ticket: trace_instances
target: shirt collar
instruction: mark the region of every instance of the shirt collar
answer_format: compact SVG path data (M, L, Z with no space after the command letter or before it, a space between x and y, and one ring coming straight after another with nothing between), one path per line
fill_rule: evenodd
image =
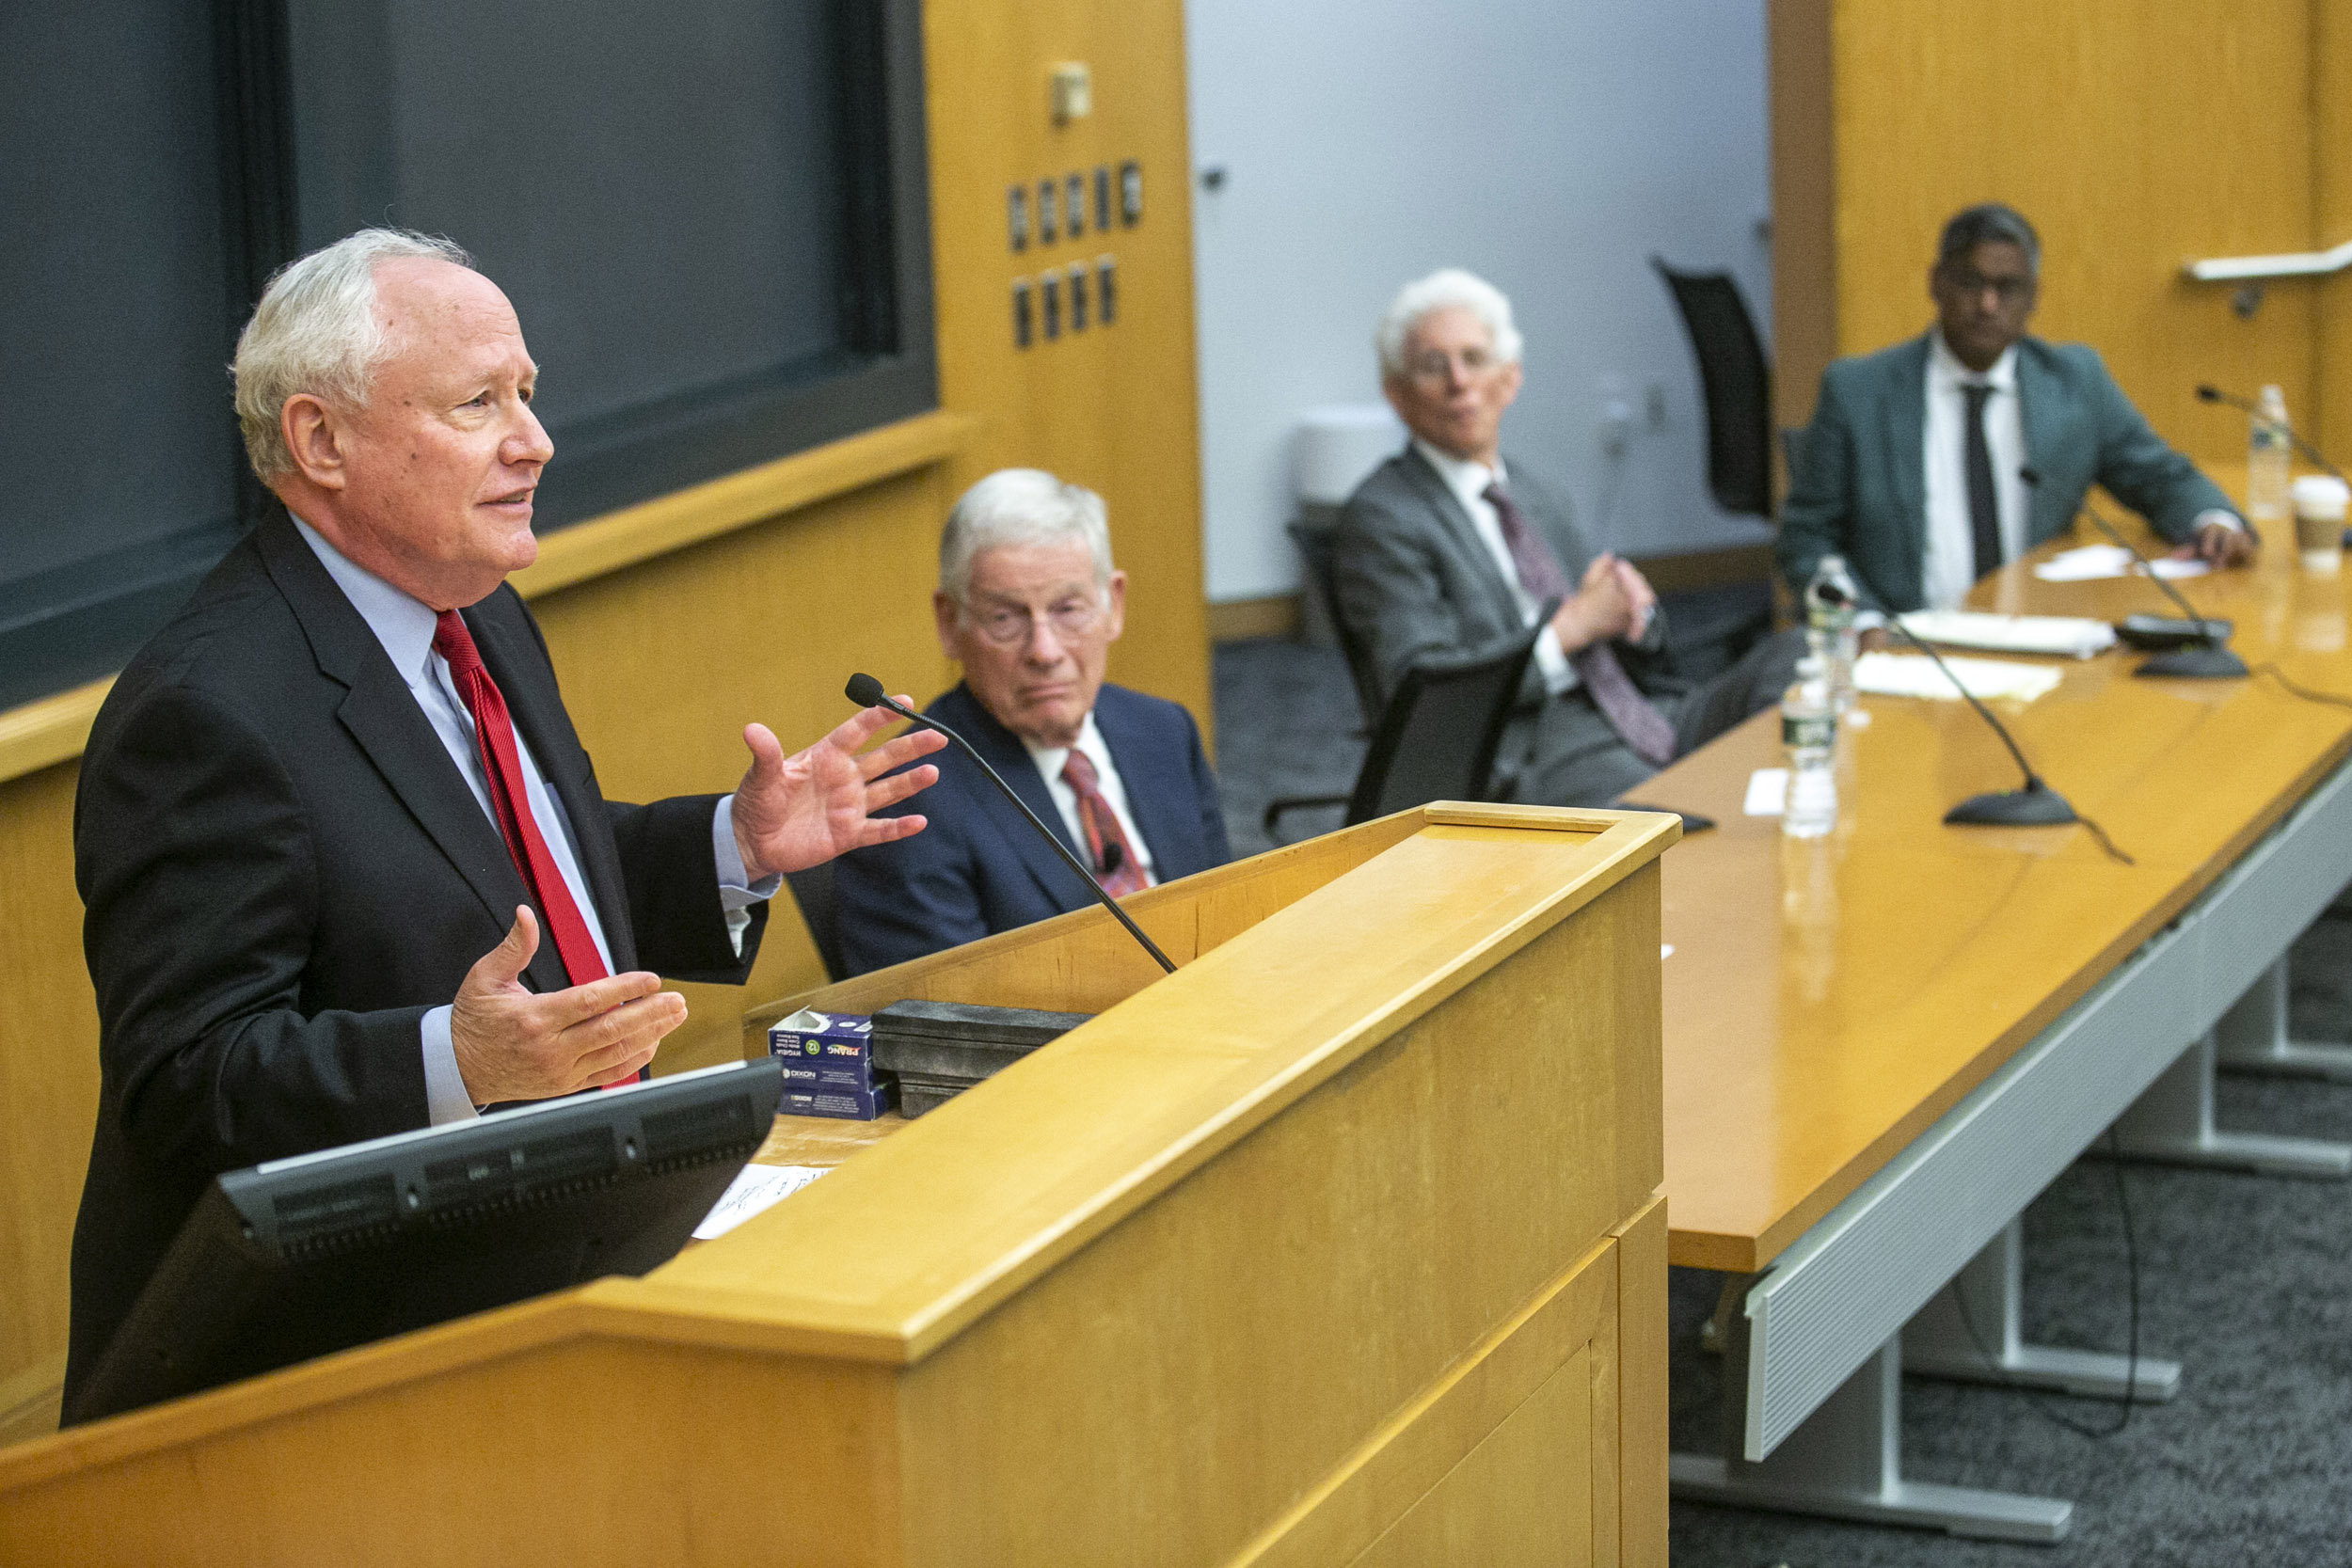
M1965 366L1947 345L1939 326L1930 332L1930 370L1938 386L1947 389L1980 380L2001 393L2014 393L2016 383L2016 345L2012 342L1981 376Z
M375 636L405 680L412 684L426 673L437 620L437 613L429 607L350 561L301 518L293 515L294 526L329 575Z
M1472 499L1480 499L1490 485L1508 483L1500 454L1493 468L1474 460L1456 457L1416 436L1412 444L1466 507Z
M1084 752L1095 765L1098 776L1104 772L1107 752L1098 730L1093 713L1090 709L1084 718L1073 747L1057 748L1042 747L1024 736L1020 737L1040 770L1049 782L1058 782L1070 750L1074 749Z

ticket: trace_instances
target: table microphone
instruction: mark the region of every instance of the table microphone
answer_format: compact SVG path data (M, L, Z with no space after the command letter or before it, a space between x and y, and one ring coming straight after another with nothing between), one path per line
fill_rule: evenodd
M1097 878L1017 795L1009 784L967 740L950 727L904 706L888 696L876 677L861 673L852 675L844 691L850 701L863 708L882 707L918 725L941 735L973 760L1054 850L1085 882L1093 894L1166 973L1174 974L1176 967L1098 881Z
M2082 820L2064 798L2053 790L2035 773L2017 743L1994 715L1963 683L1931 646L1904 626L1899 615L1880 606L1862 605L1833 585L1817 585L1813 591L1834 605L1878 609L1885 618L1885 624L1934 662L1952 686L2002 741L2021 769L2025 782L2019 790L1982 793L1958 803L1942 819L1949 825L2059 825Z
M2135 675L2191 678L2236 678L2250 674L2241 657L2225 646L2229 627L2217 627L2114 527L2085 498L2080 508L2100 531L2138 563L2148 578L2180 609L2195 627L2196 645L2153 655L2135 669ZM2036 469L2021 467L2019 476L2029 485L2039 485L2042 478Z
M2220 404L2243 411L2280 431L2294 447L2316 466L2341 480L2348 477L2288 423L2275 420L2252 401L2222 390L2210 384L2199 384L2194 393L2200 401Z

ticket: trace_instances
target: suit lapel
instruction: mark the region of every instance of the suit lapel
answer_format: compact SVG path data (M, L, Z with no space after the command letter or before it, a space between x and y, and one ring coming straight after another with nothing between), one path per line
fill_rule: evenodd
M623 877L602 799L569 764L579 745L553 689L552 674L534 641L490 608L499 601L495 595L464 613L485 666L505 700L516 728L570 821L580 868L596 910L616 973L636 967L635 949Z
M1183 759L1164 757L1145 726L1128 722L1135 716L1107 685L1099 691L1094 711L1096 724L1117 768L1136 827L1152 857L1155 876L1162 882L1188 873L1184 869L1196 858L1191 850L1197 829L1174 810L1176 791L1155 787L1162 777L1190 776Z
M1488 594L1490 611L1498 625L1516 631L1523 620L1512 584L1504 580L1491 554L1454 491L1417 448L1408 444L1403 456L1404 470L1446 526L1459 553L1465 556Z
M1881 402L1894 487L1909 531L1909 558L1915 591L1924 576L1926 534L1924 464L1925 380L1929 348L1924 336L1889 360L1893 384L1886 388Z
M2047 372L2031 339L2020 340L2013 365L2026 468L2043 477L2050 471L2043 455L2051 447L2049 425L2059 403L2058 388ZM2046 513L2058 503L2053 484L2046 482L2027 485L2028 511L2026 542L2028 549L2060 531L2048 524Z
M445 748L373 634L286 518L273 514L257 527L257 540L271 578L303 626L323 674L347 689L337 716L400 801L457 871L501 932L512 923L514 907L528 895L496 829L450 759ZM553 945L544 942L532 973L545 984L538 971Z
M1019 737L995 720L964 685L961 685L935 703L936 716L962 734L1063 846L1084 860L1084 856L1072 838L1040 770ZM985 798L1005 839L1051 901L1060 905L1068 901L1076 877L985 778L975 780L977 792Z

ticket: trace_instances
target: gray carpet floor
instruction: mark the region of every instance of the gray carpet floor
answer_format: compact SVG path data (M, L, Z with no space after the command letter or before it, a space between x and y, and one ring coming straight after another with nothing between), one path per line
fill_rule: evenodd
M2106 1428L2118 1413L2113 1404L1906 1379L1903 1433L1906 1473L1916 1479L2065 1497L2076 1503L2071 1538L2055 1547L2018 1546L1681 1502L1672 1506L1671 1537L1675 1568L1868 1568L2220 1564L2352 1565L2352 1183L2280 1180L2129 1164L2121 1167L2138 1255L2141 1350L2184 1363L2182 1395L2169 1404L2139 1407L2116 1435L2087 1438L2052 1418ZM1218 648L1216 693L1221 793L1236 854L1267 847L1259 816L1271 798L1346 792L1364 747L1345 671L1336 652L1269 640ZM2113 1164L2086 1159L2067 1172L2026 1211L2025 1266L2027 1337L2042 1343L2122 1351L2127 1336L2127 1272ZM1673 1438L1677 1449L1715 1448L1720 1363L1697 1345L1720 1276L1677 1269L1671 1279ZM2225 1077L2217 1115L2224 1127L2352 1140L2352 1086ZM2352 1040L2352 907L2339 905L2295 948L2293 1018L2301 1038ZM1286 817L1285 840L1337 826L1336 808Z

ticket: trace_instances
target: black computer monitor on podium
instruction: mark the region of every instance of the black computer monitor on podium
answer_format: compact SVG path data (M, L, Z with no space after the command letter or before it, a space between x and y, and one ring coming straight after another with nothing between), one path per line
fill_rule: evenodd
M642 1274L675 1255L770 1132L780 1094L780 1066L768 1058L696 1071L259 1165L216 1178L180 1231L171 1249L65 1415L69 1422L92 1420L604 1275Z

